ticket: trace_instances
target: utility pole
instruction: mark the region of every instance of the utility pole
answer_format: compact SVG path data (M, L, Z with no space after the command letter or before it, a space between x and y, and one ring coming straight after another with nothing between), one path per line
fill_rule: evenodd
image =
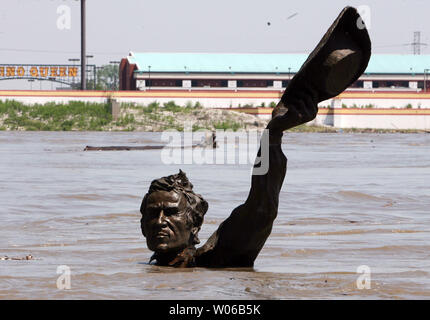
M79 62L81 60L77 58L69 58L68 61L73 62L73 67L75 67L75 62ZM77 86L75 86L75 81L76 77L73 77L71 88L74 90L77 90Z
M151 67L149 64L148 68L149 72L148 85L148 90L150 90L151 84L151 78L150 80L151 72L150 74L151 70L150 72L151 68ZM186 67L185 68L186 70Z
M85 24L86 15L85 6L86 0L81 0L81 88L82 90L86 90L86 22Z

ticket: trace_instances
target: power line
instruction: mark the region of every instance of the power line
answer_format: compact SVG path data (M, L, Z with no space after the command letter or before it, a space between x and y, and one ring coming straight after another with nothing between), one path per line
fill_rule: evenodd
M0 48L0 50L4 51L19 52L39 53L56 53L69 54L73 54L80 53L80 51L67 51L47 50L27 49L21 48L17 49L13 48ZM120 52L105 52L107 51L102 52L90 51L90 53L100 55L106 54L104 55L115 55L113 54L123 55L127 52L126 51Z
M372 45L373 48L380 48L395 47L401 47L408 46L411 44L394 44L390 45Z

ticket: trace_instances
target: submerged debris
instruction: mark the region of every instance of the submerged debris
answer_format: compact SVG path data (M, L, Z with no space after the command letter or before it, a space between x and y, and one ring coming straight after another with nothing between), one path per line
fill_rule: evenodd
M23 257L14 257L2 256L1 255L0 260L28 260L32 260L35 258L30 254Z

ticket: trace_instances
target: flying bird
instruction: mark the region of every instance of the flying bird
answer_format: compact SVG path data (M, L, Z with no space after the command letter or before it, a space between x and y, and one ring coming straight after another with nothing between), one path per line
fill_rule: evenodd
M287 17L287 21L288 20L296 16L297 14L298 16L298 12L295 13Z

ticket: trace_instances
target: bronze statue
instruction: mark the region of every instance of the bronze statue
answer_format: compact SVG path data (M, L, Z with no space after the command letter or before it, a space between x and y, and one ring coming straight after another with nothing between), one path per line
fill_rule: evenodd
M337 95L358 79L367 66L370 56L370 40L366 29L356 9L347 6L340 14L298 72L288 85L280 101L273 111L271 120L267 126L265 133L269 135L269 167L267 173L263 175L253 174L250 192L246 201L235 209L203 246L196 250L195 245L199 243L198 233L209 205L202 196L193 192L193 186L183 172L153 181L141 204L141 228L149 249L155 252L151 260L155 260L160 265L180 267L252 267L257 256L271 232L273 223L277 215L280 191L286 172L287 160L281 149L283 131L307 122L315 118L318 111L317 103ZM258 156L262 154L260 145Z

